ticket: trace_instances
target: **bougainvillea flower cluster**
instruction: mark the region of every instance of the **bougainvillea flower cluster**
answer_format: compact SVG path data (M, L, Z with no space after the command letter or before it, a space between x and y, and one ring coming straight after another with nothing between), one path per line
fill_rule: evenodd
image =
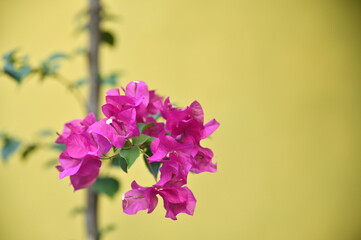
M196 100L189 106L182 109L178 108L171 103L169 98L164 99L153 90L148 90L148 86L143 82L134 81L128 84L125 89L111 89L106 94L106 103L101 107L105 118L97 121L93 113L88 114L83 120L74 120L65 124L63 131L55 142L66 146L59 158L60 165L56 167L60 173L60 179L68 176L75 190L90 187L98 178L103 159L120 159L127 166L122 170L127 170L134 162L138 156L142 154L148 168L156 178L156 183L148 187L139 186L135 180L131 185L131 190L125 193L122 198L123 211L127 214L135 214L142 209L150 213L156 208L159 196L163 199L163 203L166 210L166 217L176 220L179 213L193 215L196 204L196 200L191 190L186 186L189 173L217 172L217 164L212 162L213 156L212 150L201 146L201 140L207 138L221 125L214 119L204 125L204 113L200 104ZM156 177L159 170L160 178Z

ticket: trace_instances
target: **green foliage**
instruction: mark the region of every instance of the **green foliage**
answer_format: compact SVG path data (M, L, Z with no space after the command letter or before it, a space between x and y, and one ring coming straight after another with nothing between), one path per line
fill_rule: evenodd
M7 62L15 62L16 58L15 55L17 51L17 49L14 49L10 51L3 56L3 59Z
M161 117L161 113L156 113L158 114L151 115L149 116L155 119L156 120L160 118Z
M18 83L21 83L24 78L30 73L31 73L32 69L31 70L30 66L23 66L16 68L14 63L6 62L4 68L4 73L5 73L12 78Z
M159 170L162 164L161 162L154 162L150 163L147 159L147 155L149 156L153 155L152 154L150 149L147 149L146 154L143 155L143 159L147 168L151 174L152 174L156 181L158 176Z
M137 123L138 128L141 133L145 132L143 131L145 130L149 127L154 125L154 123L146 123L148 124L141 123Z
M110 74L105 76L101 76L100 78L101 84L105 85L114 86L118 86L118 80L120 76L120 74L116 73L112 73ZM81 78L73 83L71 87L79 87L87 85L89 83L88 78Z
M135 160L139 157L140 153L138 146L133 146L128 149L121 149L120 154L121 157L124 158L127 164L127 169L128 169L134 164Z
M155 179L156 181L158 176L158 175L160 167L161 167L162 163L160 162L155 162L149 163L145 156L143 158L145 162L145 164L150 173L152 174Z
M59 52L53 53L40 63L40 65L36 67L33 67L28 64L28 60L27 56L18 57L16 49L7 53L3 56L4 64L3 68L3 72L10 77L20 84L26 76L27 77L30 73L38 73L40 76L40 80L42 80L49 76L54 76L59 71L60 67L60 61L62 60L71 58L71 55L65 53Z
M89 83L88 79L87 78L83 78L78 80L73 84L72 88L73 87L80 87L85 85Z
M119 155L121 154L117 154L112 160L112 166L119 167L126 173L128 172L128 166L127 162L124 158Z
M46 78L47 76L51 76L55 75L58 71L60 67L60 63L59 61L63 59L68 59L70 56L68 54L62 53L58 52L60 53L56 53L52 54L40 64L39 70L40 74L40 79L42 80Z
M6 53L3 57L4 62L3 70L5 74L6 74L13 79L19 84L21 83L24 78L32 72L32 68L30 66L27 62L27 58L28 57L24 56L20 58L16 56L17 51L16 49Z
M40 130L38 133L38 135L44 137L53 136L55 132L55 131L48 129L42 129L44 130Z
M102 238L107 234L115 230L116 228L117 227L113 224L110 224L105 227L100 229L98 233L99 238Z
M110 197L114 197L115 195L118 191L120 187L119 181L114 178L108 177L98 177L98 178L91 188L96 192L100 194L104 194Z
M112 73L108 75L107 76L101 77L101 83L105 85L116 86L118 85L118 79L120 76L120 75L116 73Z
M139 146L147 142L150 142L155 139L155 138L142 134L141 135L137 137L133 137L132 140L133 144Z
M19 147L21 143L17 140L8 136L5 136L3 139L2 157L5 162Z
M29 144L31 145L27 145L22 152L21 155L22 160L26 160L30 154L32 154L37 148L38 150L38 146L35 144Z
M51 159L47 161L44 165L45 168L48 169L53 168L57 165L58 165L59 162L58 159Z
M65 150L66 147L65 144L52 144L51 147L53 149L61 152Z
M112 47L116 46L115 45L115 38L114 34L108 31L102 31L101 36L101 42L107 44Z
M49 56L48 59L50 61L52 61L60 59L66 59L70 57L68 54L57 52L59 53L55 53Z

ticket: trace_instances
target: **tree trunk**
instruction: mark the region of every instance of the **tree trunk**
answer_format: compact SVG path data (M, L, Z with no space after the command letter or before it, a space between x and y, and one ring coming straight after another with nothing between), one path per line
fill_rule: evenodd
M93 112L98 119L99 99L100 82L99 75L99 47L101 34L100 31L100 16L101 6L99 0L88 0L89 8L89 38L88 61L89 81L90 85L90 89L88 101L88 111ZM86 228L87 240L99 240L98 219L98 196L95 192L88 188L86 196Z

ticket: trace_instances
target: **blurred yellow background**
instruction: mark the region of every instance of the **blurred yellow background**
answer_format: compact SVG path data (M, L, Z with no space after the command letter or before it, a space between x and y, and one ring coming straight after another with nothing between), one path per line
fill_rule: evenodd
M181 214L178 221L165 219L161 201L153 215L143 212L131 217L122 213L120 193L115 199L102 198L100 204L101 228L114 223L117 227L115 231L105 236L105 240L126 239L207 239L282 240L361 240L361 131L361 50L361 2L354 0L338 1L328 0L299 1L187 0L105 0L104 4L110 12L119 16L117 23L105 23L104 27L117 33L117 48L104 47L101 56L103 73L108 73L114 69L123 71L122 86L133 80L142 80L181 106L186 106L196 99L204 106L207 121L215 117L222 125L204 145L213 149L219 166L218 174L191 175L188 186L193 190L198 202L194 217ZM68 179L59 180L55 169L44 169L44 163L55 154L43 151L36 153L25 163L15 156L7 163L0 163L0 239L75 240L84 239L83 216L71 217L70 211L77 206L82 206L84 191L73 192ZM0 0L0 54L18 47L23 54L28 52L34 65L55 51L71 51L85 43L86 36L74 34L74 15L86 6L86 1ZM30 141L38 129L51 128L60 132L65 121L83 117L82 111L71 96L61 85L50 79L40 85L36 78L28 79L20 86L6 77L0 75L0 129ZM152 179L142 162L138 160L127 175L115 168L109 173L122 179L122 193L128 190L133 179L142 185L152 184ZM85 76L85 60L81 59L63 64L64 74L73 80Z

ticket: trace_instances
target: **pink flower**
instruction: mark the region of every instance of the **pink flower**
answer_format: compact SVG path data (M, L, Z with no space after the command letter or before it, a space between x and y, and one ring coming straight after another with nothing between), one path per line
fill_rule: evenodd
M92 185L96 180L99 174L99 169L101 165L101 161L95 157L88 155L80 159L73 158L69 156L65 151L60 155L59 159L60 165L56 167L60 171L59 178L61 179L67 176L70 176L71 183L75 190L88 187Z
M159 191L159 193L162 197L164 202L164 208L166 209L166 213L165 217L170 218L174 220L177 220L176 216L180 213L185 213L189 215L193 215L195 210L196 200L193 194L189 188L185 187L179 188L181 187L175 187L171 188L163 188L163 189Z
M72 134L67 138L65 142L66 146L66 151L71 157L76 158L81 158L87 155L90 155L98 157L102 157L111 150L111 145L107 139L100 135L95 133L90 133L86 132L81 134Z
M75 191L81 189L89 187L95 182L99 175L99 171L101 166L101 161L97 159L95 159L91 157L90 159L87 158L83 159L83 162L78 172L70 177L71 183L73 186Z
M146 112L149 101L149 93L148 88L145 82L139 81L135 81L131 82L126 86L125 93L126 96L133 97L135 101L135 105L137 114L137 121L139 122L143 122L143 118L146 117Z
M154 139L152 143L151 144L151 150L153 154L151 157L148 157L149 162L159 162L164 161L165 158L169 158L171 154L181 155L185 154L186 155L190 155L193 145L189 144L182 144L177 141L172 137L170 136L161 136L158 138Z
M213 154L213 153L210 149L197 146L192 153L192 157L191 162L192 166L191 168L191 172L195 173L208 172L216 172L217 170L217 164L212 162Z
M144 134L152 137L156 137L156 138L162 135L165 135L165 124L160 122L156 122L155 118L149 117L145 120L145 124L150 124L145 130L144 129L142 134Z
M94 113L90 113L82 120L74 120L65 124L64 129L62 134L60 134L56 142L61 143L66 145L66 151L71 157L76 158L81 158L87 155L91 155L101 157L109 151L111 147L111 144L104 137L97 134L93 134L89 133L89 127L95 123L96 123L96 119Z
M172 187L180 187L186 184L187 184L187 177L189 172L192 167L192 165L189 161L189 160L182 157L179 155L173 154L170 156L170 160L164 161L160 170L161 176L160 174L160 179L156 184L157 186Z
M208 172L217 172L217 164L212 162L213 152L209 149L201 147L200 141L208 137L221 125L214 119L204 125L204 114L201 105L195 100L189 107L182 109L178 109L171 105L168 98L164 105L162 112L163 115L166 119L166 130L170 132L171 136L175 138L179 143L192 145L192 152L189 160L192 165L191 171L195 173Z
M150 93L147 86L145 82L139 81L133 81L128 84L124 90L125 95L121 95L119 89L113 89L107 92L106 100L106 104L102 108L103 112L108 118L115 117L119 116L122 112L130 108L134 108L136 111L136 119L138 123L143 123L145 118L150 114L149 111L156 111L154 108L161 107L161 100L159 100L159 96L155 95L154 90ZM150 96L152 99L150 104ZM148 109L148 104L150 109Z
M109 118L113 117L117 117L119 115L124 111L135 108L135 99L131 97L118 95L109 95L107 96L106 97L106 102L107 103L102 106L102 110L105 116Z
M150 90L152 91L149 91L149 103L147 107L147 114L150 115L155 115L159 113L163 106L162 101L163 103L163 98L160 96L156 94L154 90Z
M56 141L56 143L63 144L64 144L66 139L72 134L74 133L78 133L79 134L84 132L89 126L95 122L96 122L96 119L94 113L89 113L84 119L84 120L79 119L73 120L69 122L64 125L64 129L62 134L58 134L59 136Z
M120 148L124 145L126 138L130 138L135 136L139 136L140 133L135 121L136 115L135 109L130 108L124 111L117 115L107 119L103 119L93 124L89 127L88 131L101 135L107 138L115 147Z
M189 172L197 173L217 171L217 164L212 162L213 156L212 150L201 146L201 140L208 138L220 125L214 118L204 125L204 113L200 104L196 101L186 108L180 109L171 104L168 97L164 102L162 97L158 96L154 90L149 90L145 82L139 81L129 82L125 88L117 89L110 89L106 94L106 103L102 107L105 118L97 122L92 112L82 120L74 120L65 124L63 131L55 142L67 145L59 158L60 165L58 167L60 178L69 177L74 190L89 187L95 182L99 174L102 158L113 148L115 153L124 154L124 158L133 163L141 151L149 163L148 168L154 176L160 171L160 178L153 186L143 187L133 181L131 185L132 189L123 195L123 211L128 214L135 214L139 211L145 210L149 213L153 212L158 203L158 196L162 197L166 213L166 217L176 220L179 213L193 215L196 203L196 199L190 189L186 187ZM114 160L115 155L106 158ZM121 149L125 145L131 149Z
M105 137L95 133L89 133L89 126L93 125L96 122L94 114L90 113L84 120L74 120L66 124L65 124L63 133L59 135L57 142L65 144L66 148L61 154L59 158L60 165L56 167L60 172L59 176L61 179L69 175L72 184L75 190L88 187L94 183L99 174L99 169L101 165L99 158L104 156L111 149L111 145Z
M154 188L150 187L142 187L137 184L134 180L131 185L132 189L125 194L123 196L122 204L123 208L123 211L127 214L131 215L135 214L139 211L148 209L148 213L150 213L154 210L158 203L157 192Z
M166 120L166 128L171 134L175 138L180 141L187 142L193 142L198 143L209 136L219 127L219 123L214 119L205 125L204 124L204 115L203 110L200 104L195 100L189 107L182 109L178 109L170 106L169 100L168 98L168 102L165 102L165 107L162 113Z
M192 192L186 187L164 187L155 185L151 187L142 187L138 185L134 180L132 183L132 189L123 195L123 211L127 214L131 215L135 214L139 211L148 209L148 213L151 213L155 208L158 202L157 195L158 193L163 199L164 203L164 207L166 210L166 217L175 220L177 220L176 216L180 213L185 213L189 215L193 215L196 203L196 200Z

